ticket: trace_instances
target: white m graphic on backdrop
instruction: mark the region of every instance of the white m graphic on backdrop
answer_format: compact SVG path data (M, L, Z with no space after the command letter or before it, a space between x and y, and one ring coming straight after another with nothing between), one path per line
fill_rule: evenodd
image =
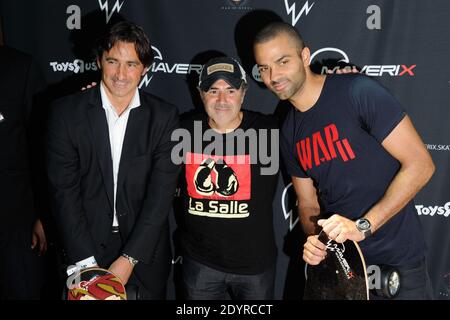
M308 1L307 0L298 14L296 12L296 3L290 4L289 5L288 0L284 0L286 9L288 15L292 13L292 26L295 26L298 21L305 12L305 16L309 14L310 11L315 3L313 2L310 6Z
M114 13L115 12L119 13L123 5L124 1L121 2L123 3L119 3L119 0L117 0L111 10L112 11L109 11L109 7L108 0L104 0L102 3L102 0L98 0L99 5L101 10L106 12L106 23L108 23Z

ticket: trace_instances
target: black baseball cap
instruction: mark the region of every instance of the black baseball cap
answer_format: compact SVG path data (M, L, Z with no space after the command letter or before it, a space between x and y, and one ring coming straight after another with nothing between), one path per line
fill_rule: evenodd
M244 70L240 64L234 59L229 57L218 57L209 60L203 67L201 74L200 74L198 86L202 91L208 91L212 84L221 78L234 88L239 89L243 83L247 83L246 74Z

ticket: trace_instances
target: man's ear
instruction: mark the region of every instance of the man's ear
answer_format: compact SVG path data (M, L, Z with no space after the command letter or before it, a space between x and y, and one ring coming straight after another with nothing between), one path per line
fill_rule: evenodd
M143 76L147 73L150 68L151 67L144 67L143 71L141 75L142 76Z
M101 65L99 57L98 56L96 60L98 68L101 70Z
M240 101L241 108L243 104L245 99L245 91L241 97L241 103Z
M243 91L241 99L241 104L243 104L244 100L248 87L246 87L242 89Z
M301 52L301 58L304 65L305 66L309 66L310 64L310 58L311 54L310 53L310 49L308 47L304 47Z

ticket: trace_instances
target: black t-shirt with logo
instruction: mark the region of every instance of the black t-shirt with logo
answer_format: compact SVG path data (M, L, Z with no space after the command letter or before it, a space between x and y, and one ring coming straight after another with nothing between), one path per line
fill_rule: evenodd
M289 173L293 176L312 179L317 189L324 212L340 214L352 220L360 218L376 203L381 199L400 167L400 163L385 150L381 143L406 115L397 100L382 86L372 79L361 75L328 75L326 79L320 97L314 106L305 112L301 112L292 107L283 125L280 140L282 156ZM416 262L424 257L425 243L420 223L412 201L371 236L359 243L368 264L408 265Z
M272 140L278 155L278 136L271 138L272 129L278 132L277 123L273 117L243 110L243 119L238 129L228 134L220 134L210 129L206 114L200 113L182 122L182 127L191 134L190 149L185 156L186 162L181 179L181 190L184 206L182 223L180 223L181 235L181 246L184 254L190 258L220 271L239 274L255 274L263 272L274 265L276 256L276 247L273 228L273 213L272 204L277 185L278 169L272 175L263 175L260 170L271 165L262 165L259 157L254 158L260 151L264 154L270 153ZM211 141L223 140L223 147L212 148ZM215 138L208 137L208 133L213 133ZM199 133L203 134L208 131L203 138L199 137ZM263 159L262 163L268 163Z

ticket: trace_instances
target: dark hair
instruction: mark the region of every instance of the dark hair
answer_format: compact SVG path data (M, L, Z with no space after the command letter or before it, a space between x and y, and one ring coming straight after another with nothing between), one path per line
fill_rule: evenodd
M283 33L287 35L296 45L299 49L300 52L305 46L304 40L297 29L289 24L284 22L280 22L276 21L278 22L273 22L269 24L260 30L256 35L254 39L254 44L264 43L268 41Z
M102 58L104 52L108 51L119 41L130 43L134 43L137 54L140 60L145 67L150 66L154 58L152 51L150 42L143 29L139 26L131 22L125 21L121 21L111 27L99 41L96 50L96 54L98 59Z

